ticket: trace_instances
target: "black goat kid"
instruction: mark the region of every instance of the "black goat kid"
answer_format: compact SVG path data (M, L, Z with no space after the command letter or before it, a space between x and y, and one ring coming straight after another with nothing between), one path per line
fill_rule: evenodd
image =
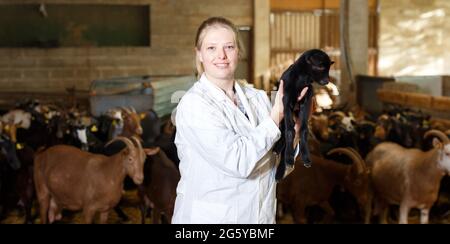
M277 169L276 178L278 181L284 177L287 168L292 169L295 161L294 156L294 150L293 145L295 134L294 126L295 126L294 116L301 120L300 137L300 154L305 167L311 167L310 153L307 145L308 125L308 117L310 113L313 93L312 83L315 81L321 85L325 85L329 83L329 71L330 67L333 63L325 52L317 49L312 49L305 52L283 73L281 78L284 82L283 88L284 90L283 102L284 108L284 118L280 125L280 129L282 133L281 139L275 144L274 151L281 156L281 161ZM297 99L300 93L305 87L309 88L305 96L299 102Z

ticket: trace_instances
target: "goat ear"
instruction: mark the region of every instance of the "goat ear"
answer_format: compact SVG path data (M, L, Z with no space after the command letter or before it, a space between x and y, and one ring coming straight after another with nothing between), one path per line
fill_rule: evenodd
M432 143L434 148L441 148L442 146L442 145L441 141L437 138L433 138L433 139Z
M153 148L144 148L144 153L145 151L146 155L150 156L155 155L158 153L159 153L160 149L159 147L155 147Z

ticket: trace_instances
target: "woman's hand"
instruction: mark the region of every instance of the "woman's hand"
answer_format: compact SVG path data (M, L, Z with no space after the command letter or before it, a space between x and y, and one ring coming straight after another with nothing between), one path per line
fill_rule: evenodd
M278 90L276 94L276 95L273 107L272 108L270 116L277 126L279 126L280 123L284 116L284 107L282 99L284 94L284 90L283 87L284 81L282 80L280 80L280 82Z
M284 119L284 108L283 101L284 91L283 87L284 81L280 80L279 88L276 95L275 99L274 104L271 111L271 117L278 127L283 117ZM307 91L310 88L306 87L300 92L299 98L298 96L297 101L299 101L305 96ZM298 127L298 131L296 128L296 133L297 135L300 127L298 124L301 122L297 121L295 127L297 127Z

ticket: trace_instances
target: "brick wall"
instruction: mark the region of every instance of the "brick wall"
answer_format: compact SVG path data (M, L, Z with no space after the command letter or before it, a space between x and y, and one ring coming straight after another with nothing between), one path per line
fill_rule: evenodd
M143 75L180 75L193 74L194 66L194 55L193 49L196 30L201 21L210 16L217 15L228 17L238 25L253 26L253 0L93 0L89 1L71 0L45 0L37 1L15 0L0 0L0 4L35 3L59 3L126 4L151 4L150 16L151 30L151 47L105 48L55 48L51 49L37 48L0 48L0 92L9 91L63 92L66 88L75 86L79 90L87 90L92 80L120 76Z

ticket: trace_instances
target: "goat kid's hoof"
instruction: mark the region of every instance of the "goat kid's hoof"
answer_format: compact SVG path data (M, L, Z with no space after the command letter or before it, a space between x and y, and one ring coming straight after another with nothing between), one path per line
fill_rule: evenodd
M285 163L287 167L291 167L293 166L295 162L294 157L290 157L285 159Z

